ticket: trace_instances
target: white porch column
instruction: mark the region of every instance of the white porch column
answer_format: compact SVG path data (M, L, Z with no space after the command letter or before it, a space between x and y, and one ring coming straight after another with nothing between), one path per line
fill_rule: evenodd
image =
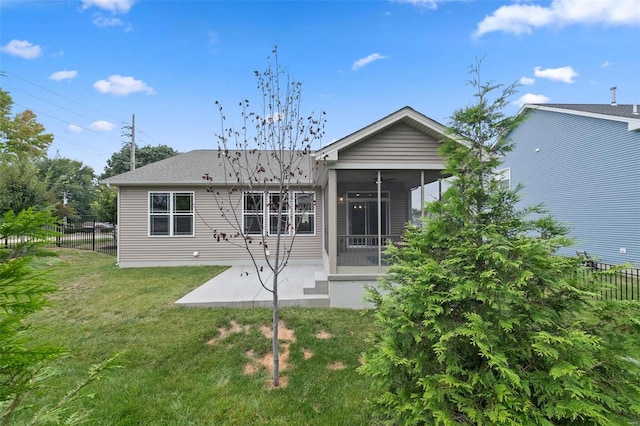
M425 201L424 194L425 179L424 174L424 170L421 170L421 176L420 185L421 191L420 191L421 215L420 214L421 220L424 216L424 205ZM421 221L421 225L422 227L422 223Z
M327 186L328 196L328 218L327 222L328 230L329 265L329 274L337 274L337 253L338 249L337 228L337 205L338 201L337 184L337 171L334 169L328 169L328 176Z
M378 265L379 273L382 269L382 231L382 225L381 221L382 217L381 182L381 172L379 169L377 172L377 199L378 203L377 210L377 220L378 228L377 232L378 236Z

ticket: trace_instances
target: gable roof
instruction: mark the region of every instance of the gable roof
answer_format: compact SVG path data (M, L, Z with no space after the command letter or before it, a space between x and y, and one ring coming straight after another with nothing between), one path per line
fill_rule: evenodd
M181 154L143 166L134 170L104 179L101 183L117 186L136 186L143 185L148 186L171 185L207 185L211 184L232 185L236 182L235 173L227 167L226 171L224 165L229 163L223 158L223 154L216 149L209 150L195 150ZM239 158L246 158L248 167L254 170L259 164L269 168L269 162L273 160L274 151L230 151L231 156L238 152ZM285 155L301 155L299 167L300 175L295 177L296 183L303 185L312 184L313 159L310 154L302 154L291 151L285 151ZM205 180L205 174L210 177L211 181ZM263 173L261 177L267 177Z
M366 138L370 137L398 123L402 122L427 135L436 140L440 140L450 136L447 127L407 106L355 132L332 143L316 151L314 155L328 161L337 161L339 152L344 150Z
M616 105L606 104L524 104L519 113L527 109L548 111L609 120L628 123L628 131L640 130L640 114L636 105L636 114L633 113L634 105L629 104L625 105L620 104Z
M225 171L222 160L217 149L196 150L174 156L101 181L103 183L116 186L134 186L205 185L209 184L230 185L235 184L235 173L229 174L229 170ZM313 153L304 154L301 159L299 174L294 180L301 185L314 184L313 175L317 170L315 162L336 161L339 152L398 123L404 123L435 140L439 141L453 136L449 134L448 128L407 106ZM246 158L251 169L263 164L268 170L268 164L273 158L274 151L261 151L255 150L246 152ZM292 155L301 155L296 151L284 151ZM244 157L246 151L236 151ZM212 180L208 181L203 177L207 174ZM463 144L468 145L466 141L458 141Z

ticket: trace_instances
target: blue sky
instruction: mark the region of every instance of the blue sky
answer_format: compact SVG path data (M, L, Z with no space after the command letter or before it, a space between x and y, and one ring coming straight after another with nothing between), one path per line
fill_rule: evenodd
M469 66L483 56L482 79L502 83L521 82L520 92L507 112L516 113L523 102L581 103L609 103L611 86L617 86L617 103L640 103L640 0L466 1L436 0L386 1L190 1L151 0L1 1L0 13L0 85L13 96L15 113L29 108L56 138L48 154L80 160L101 174L108 158L126 142L122 129L135 113L138 145L166 144L182 152L204 148L215 149L220 122L214 102L219 99L229 117L234 117L240 99L258 100L254 70L263 70L274 43L279 45L279 60L296 80L303 82L303 111L326 111L327 121L324 145L349 134L407 105L446 125L453 111L472 102L472 90L467 84Z

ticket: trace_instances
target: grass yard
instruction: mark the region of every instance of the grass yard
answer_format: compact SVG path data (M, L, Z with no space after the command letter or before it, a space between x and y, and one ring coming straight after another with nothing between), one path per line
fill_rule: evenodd
M356 372L367 334L373 327L370 313L351 310L287 308L281 309L281 317L289 332L282 333L288 340L281 342L281 350L288 356L286 369L280 373L287 385L279 389L269 389L270 375L258 359L269 354L272 345L260 327L271 325L271 311L267 309L206 309L173 307L174 301L221 271L221 267L194 267L118 269L114 257L92 252L62 249L52 278L59 283L60 291L53 296L50 307L32 316L32 327L28 332L32 340L65 346L70 355L54 364L60 374L47 381L48 387L32 395L28 402L34 405L33 409L56 401L84 377L91 366L117 353L122 353L117 363L123 367L108 372L103 380L92 383L85 391L96 396L77 403L71 409L91 409L89 424L110 425L362 425L371 423L365 401L367 397L367 381ZM16 417L16 425L28 418L30 409Z

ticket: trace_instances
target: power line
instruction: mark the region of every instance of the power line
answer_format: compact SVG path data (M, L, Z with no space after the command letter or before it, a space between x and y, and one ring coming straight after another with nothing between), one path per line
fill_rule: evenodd
M93 111L99 114L113 119L120 122L125 122L121 118L117 118L109 114L91 107L82 104L74 100L54 91L20 76L16 74L6 70L2 70L2 72L8 75L12 76L28 83L34 86L53 94L82 107Z
M83 118L87 119L91 121L99 121L95 118L93 118L77 112L63 106L55 103L43 98L31 93L9 84L4 83L4 86L9 87L15 90L26 94L40 100L57 107L63 110L70 112Z
M41 115L47 116L54 119L62 122L66 124L70 124L69 121L52 115L41 111L36 110L24 105L14 102L14 104L23 108L28 109L37 113ZM85 128L81 126L77 126L82 129L96 134L106 138L112 139L122 143L120 139L101 133L89 128Z

